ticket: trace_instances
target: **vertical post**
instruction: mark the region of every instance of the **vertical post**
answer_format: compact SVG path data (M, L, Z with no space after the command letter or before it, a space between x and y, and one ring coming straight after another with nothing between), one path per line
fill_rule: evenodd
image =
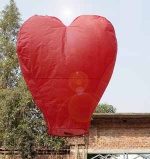
M126 159L128 159L128 153L126 153Z
M124 159L126 159L126 153L124 153L123 156Z
M124 153L124 159L128 159L128 153Z
M85 159L85 147L82 147L82 158Z
M85 144L84 151L85 149L84 154L84 159L87 159L88 150L89 138L89 134L88 134L84 136L84 146Z
M78 159L78 143L76 143L75 146L75 159Z

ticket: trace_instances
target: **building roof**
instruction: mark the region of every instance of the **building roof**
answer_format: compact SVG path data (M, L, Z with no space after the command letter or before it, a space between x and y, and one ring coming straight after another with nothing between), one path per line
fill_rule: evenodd
M146 118L144 117L148 118L146 117L150 118L150 113L94 113L92 117L93 119L104 118Z

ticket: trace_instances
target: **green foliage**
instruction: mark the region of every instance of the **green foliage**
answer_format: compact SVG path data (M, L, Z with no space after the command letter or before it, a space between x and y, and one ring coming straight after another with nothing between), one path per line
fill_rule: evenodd
M111 105L107 104L108 103L104 103L102 104L98 104L97 108L95 109L94 113L116 113L116 108Z
M46 134L46 128L47 130L46 124L41 112L36 106L21 76L21 75L17 58L16 49L16 42L18 31L20 27L20 14L14 0L10 0L10 4L6 6L0 15L0 146L3 146L9 150L13 152L15 150L21 150L21 155L23 159L34 159L36 155L36 151L38 148L47 147L53 149L57 151L65 146L66 142L65 138L52 137Z
M0 87L3 88L10 88L14 87L17 83L18 73L19 73L17 57L16 52L16 46L15 48L16 39L20 25L20 20L21 20L19 11L18 10L14 1L15 0L10 0L10 5L7 5L1 13L0 16Z
M1 103L0 112L0 130L1 144L13 152L13 151L17 149L21 151L23 159L32 159L35 157L36 153L36 149L39 148L47 147L53 149L57 151L62 148L66 145L66 141L65 138L63 138L53 137L46 134L46 124L40 111L36 106L33 101L31 96L25 84L22 79L20 79L18 85L18 87L13 90L5 89L1 89L0 98Z

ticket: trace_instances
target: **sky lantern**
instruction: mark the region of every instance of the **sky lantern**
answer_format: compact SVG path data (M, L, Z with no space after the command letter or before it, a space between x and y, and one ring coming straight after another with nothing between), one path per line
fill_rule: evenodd
M24 23L21 28L18 36L17 47L18 58L19 58L21 68L24 78L37 106L43 114L48 127L47 133L51 135L60 136L75 136L87 134L89 131L91 117L107 86L112 75L116 59L117 49L117 42L114 29L111 23L106 18L95 15L85 15L77 17L67 28L60 20L55 17L49 16L42 16L34 15Z

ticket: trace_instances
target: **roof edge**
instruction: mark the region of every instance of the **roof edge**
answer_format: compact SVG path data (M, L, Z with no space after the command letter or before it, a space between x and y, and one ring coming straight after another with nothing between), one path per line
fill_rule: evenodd
M150 113L94 113L92 117L92 118L96 119L97 118L143 118L147 117L150 118Z

